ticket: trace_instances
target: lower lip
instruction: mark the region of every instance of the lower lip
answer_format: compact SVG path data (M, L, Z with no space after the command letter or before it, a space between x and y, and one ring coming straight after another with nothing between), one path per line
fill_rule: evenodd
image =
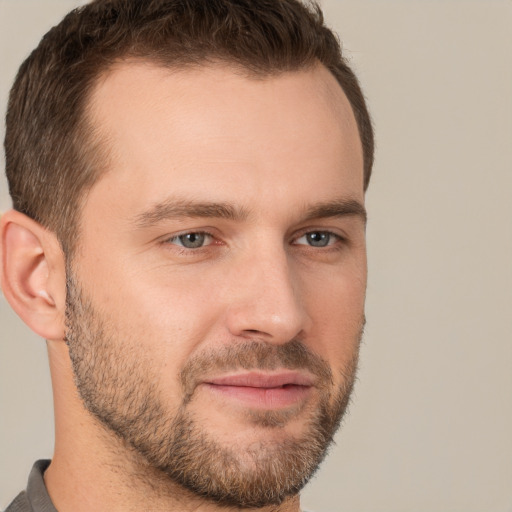
M289 385L283 387L269 388L265 388L242 386L218 385L208 383L204 385L211 391L229 400L237 401L243 405L260 409L279 409L293 406L305 400L308 396L311 390L311 386Z

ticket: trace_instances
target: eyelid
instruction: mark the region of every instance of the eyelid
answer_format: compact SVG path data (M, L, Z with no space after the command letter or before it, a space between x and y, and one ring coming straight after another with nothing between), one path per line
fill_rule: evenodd
M309 234L314 233L321 233L330 235L334 238L339 242L343 242L347 241L348 237L342 233L339 232L339 230L335 230L332 228L307 228L302 230L298 233L294 235L291 241L292 244L296 243L297 240ZM327 247L335 245L331 243ZM308 245L306 244L296 244L299 245Z
M219 237L211 232L211 230L198 228L199 229L192 229L184 230L180 232L167 235L161 239L161 243L164 244L172 245L185 251L197 251L211 246L212 245L221 245L222 241ZM334 238L334 242L329 243L326 247L331 247L337 243L335 242L345 242L349 239L345 234L340 233L338 229L334 229L330 227L316 228L307 227L301 230L292 237L290 241L291 244L307 246L307 243L297 243L297 240L312 233L322 233L327 234ZM179 238L190 234L198 234L207 236L209 238L209 242L197 248L188 248L179 243L175 243Z
M208 247L218 240L212 233L204 229L190 229L175 234L169 235L162 239L162 244L169 244L174 245L185 250L196 250L203 248ZM191 234L205 235L210 238L210 242L200 247L194 249L186 247L174 241L179 240L179 238Z

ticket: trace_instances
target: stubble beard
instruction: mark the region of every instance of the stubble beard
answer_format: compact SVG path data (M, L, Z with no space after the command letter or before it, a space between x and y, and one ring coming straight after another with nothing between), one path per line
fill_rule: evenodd
M341 384L334 389L331 369L327 363L296 339L281 346L257 341L230 345L223 351L204 353L186 363L180 375L183 399L177 411L170 411L164 405L150 364L141 353L131 353L137 345L116 337L115 330L106 322L82 293L72 274L68 270L66 320L67 330L66 335L76 386L85 407L97 420L141 456L149 468L156 470L184 489L201 498L229 507L252 508L281 504L287 498L297 495L314 473L325 456L349 403L357 368L357 350L362 332L362 323L353 358L341 371ZM208 432L207 426L198 422L190 408L199 378L209 370L250 369L271 370L279 367L308 370L318 377L320 396L315 406L305 411L248 411L245 419L250 424L271 431L281 429L298 414L303 415L305 425L300 436L279 436L279 442L271 434L268 441L259 441L243 446L224 446Z

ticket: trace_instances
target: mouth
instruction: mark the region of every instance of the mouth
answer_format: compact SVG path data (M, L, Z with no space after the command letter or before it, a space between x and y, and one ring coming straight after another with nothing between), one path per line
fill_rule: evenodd
M296 406L308 399L313 389L314 381L312 375L293 371L284 371L276 373L270 373L254 372L216 377L203 382L202 386L215 395L231 402L236 402L243 406L255 409L273 410Z

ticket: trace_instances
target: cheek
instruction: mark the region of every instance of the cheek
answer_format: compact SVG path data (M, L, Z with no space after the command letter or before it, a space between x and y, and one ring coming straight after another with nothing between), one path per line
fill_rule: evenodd
M358 351L359 343L364 321L364 309L366 285L366 267L362 265L352 269L348 272L332 273L329 279L324 282L324 286L309 287L309 291L304 294L308 297L308 309L313 322L313 329L308 337L312 347L334 367L344 366L353 360Z
M186 272L181 273L162 270L158 272L146 269L146 271L132 274L129 279L120 279L113 287L116 291L117 297L106 306L119 330L132 337L136 336L144 350L155 355L164 373L176 375L197 347L207 339L211 338L220 314L211 279L204 275L199 278Z
M181 370L193 351L208 336L216 313L214 309L215 301L208 301L208 283L206 279L196 279L190 275L185 277L161 269L157 272L148 266L128 264L114 254L111 261L117 260L116 266L104 259L95 261L93 266L83 263L77 270L85 292L103 319L114 343L118 344L121 354L126 354L133 363L140 367L148 379L156 384L163 401L176 404L182 399L179 377Z

